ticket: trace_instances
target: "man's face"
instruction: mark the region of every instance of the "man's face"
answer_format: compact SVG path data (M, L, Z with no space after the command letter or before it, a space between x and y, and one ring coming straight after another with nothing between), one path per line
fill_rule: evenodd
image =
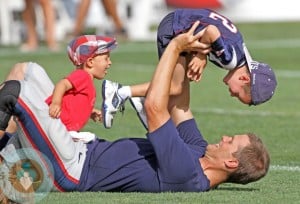
M234 69L229 71L228 72L223 79L223 82L228 86L229 90L230 93L232 97L237 97L241 102L245 104L249 104L251 103L251 99L250 95L246 93L245 88L246 85L250 83L250 77L245 70L246 66L245 67L239 68Z
M248 135L244 134L240 135L230 136L225 135L223 136L222 137L219 143L215 144L210 144L207 146L207 150L208 154L213 156L217 158L228 158L232 157L232 154L236 152L237 152L238 148L242 148L245 147L250 144L250 141Z

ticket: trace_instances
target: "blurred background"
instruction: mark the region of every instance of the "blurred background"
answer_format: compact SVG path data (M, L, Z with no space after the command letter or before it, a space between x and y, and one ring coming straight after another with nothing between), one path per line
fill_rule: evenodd
M60 42L69 40L74 36L85 33L90 33L113 35L131 41L154 41L156 37L156 28L161 19L170 11L178 7L185 8L211 8L226 16L235 23L244 22L264 22L287 21L300 21L300 13L298 9L300 5L300 1L288 0L283 1L279 0L272 1L266 0L164 0L8 0L0 0L0 45L19 45L21 51L36 51L40 42L45 42L52 51L56 51ZM36 33L31 30L30 26L34 28Z
M300 131L300 96L299 92L300 82L299 59L300 47L300 1L292 0L149 0L0 0L0 81L4 80L11 67L17 62L32 61L36 62L43 66L52 80L56 82L74 69L66 54L66 44L72 38L80 34L97 34L114 35L120 43L111 56L113 64L106 77L110 80L117 81L123 85L141 83L150 80L154 69L157 64L156 32L158 24L165 15L176 8L212 8L232 20L240 30L254 59L263 62L267 62L276 72L278 87L273 99L266 103L256 107L249 107L242 104L237 100L229 96L227 88L222 81L226 71L218 69L212 63L208 63L205 74L200 83L191 83L191 106L202 133L208 141L213 143L219 140L221 136L247 132L253 132L259 135L268 147L272 158L270 172L266 179L249 185L224 184L215 190L204 194L186 193L175 194L171 193L157 194L88 193L74 192L68 194L50 193L42 203L139 203L143 202L152 203L242 203L299 203L300 167L299 135ZM133 108L127 102L124 116L118 113L114 119L114 129L105 129L102 124L89 122L83 131L93 132L102 139L113 140L124 137L145 137L145 130L139 121ZM98 91L96 108L101 108L101 81L95 81Z

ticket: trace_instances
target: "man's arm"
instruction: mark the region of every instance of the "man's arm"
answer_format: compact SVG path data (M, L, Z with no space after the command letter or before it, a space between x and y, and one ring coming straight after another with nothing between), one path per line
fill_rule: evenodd
M152 132L157 129L165 123L170 117L168 109L169 95L170 85L173 73L179 54L183 51L197 51L202 50L209 47L207 45L199 42L199 38L204 34L205 30L203 30L195 35L193 35L196 28L199 24L197 21L188 32L177 36L170 42L161 58L152 78L148 92L145 101L145 108L148 120L148 124L149 132Z

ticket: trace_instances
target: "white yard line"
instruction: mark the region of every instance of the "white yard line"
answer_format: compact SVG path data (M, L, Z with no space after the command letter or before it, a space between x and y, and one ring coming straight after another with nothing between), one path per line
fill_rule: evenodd
M300 172L300 166L289 166L275 165L271 165L270 168L271 171L283 171L296 172Z
M193 110L193 112L204 113L210 113L224 115L242 115L261 116L286 116L284 117L291 116L300 117L300 112L295 112L291 113L283 112L267 111L263 111L259 110L258 111L250 110L231 110L219 108L198 108L194 107Z
M297 38L293 39L282 39L262 40L258 40L248 41L247 44L250 49L263 49L286 48L291 48L300 47L300 39ZM150 53L157 52L155 42L148 43L144 43L139 46L136 44L129 44L121 45L113 52L126 53L131 53L135 52L146 53ZM286 78L296 78L296 79L300 78L300 71L296 70L276 70L277 77ZM149 65L139 64L121 64L125 67L127 67L127 69L140 71L145 70L145 72L149 72L149 68L152 72L155 67ZM16 52L15 48L7 48L3 47L5 48L1 48L0 57L15 56ZM34 56L38 56L49 55L49 53L46 48L42 48L39 52L34 53ZM65 52L61 53L65 55ZM117 62L114 63L117 64Z
M260 40L250 40L246 42L248 47L252 49L264 49L285 48L295 48L300 47L300 40L299 38L295 38L293 39L274 39L270 40L266 39ZM139 46L135 44L120 44L120 46L113 52L124 52L128 53L133 52L156 52L156 42L152 41L154 42L144 43ZM2 47L4 48L1 48L0 56L4 56L15 55L16 51L15 48L9 48ZM42 55L49 54L49 52L46 48L42 48L37 52L33 54L36 55Z
M133 63L131 64L128 63L114 62L114 66L121 66L123 70L124 69L131 71L143 72L147 73L151 72L152 73L155 68L155 65L137 64ZM287 78L296 79L300 78L300 70L275 70L276 72L276 76L280 78ZM225 70L220 70L223 71ZM215 68L214 66L213 68Z
M298 70L276 70L275 72L278 77L285 78L300 78L300 71Z
M296 38L294 39L281 39L263 40L251 40L246 42L246 43L249 48L262 49L266 49L283 48L296 48L300 47L300 39Z

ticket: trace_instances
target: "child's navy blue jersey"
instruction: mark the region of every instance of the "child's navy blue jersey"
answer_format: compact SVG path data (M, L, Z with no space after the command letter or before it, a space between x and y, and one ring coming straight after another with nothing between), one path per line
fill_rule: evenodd
M180 124L177 130L170 118L167 123L153 133L147 134L148 138L122 139L112 142L101 140L97 140L88 146L88 150L86 160L80 180L79 191L105 191L130 192L134 191L145 192L184 191L193 191L197 192L209 190L209 181L203 172L199 160L205 153L207 142L203 139L201 134L198 129L194 120L189 120Z
M185 32L190 29L193 24L194 23L199 20L200 24L196 30L196 33L203 29L208 25L215 25L219 30L221 34L222 48L222 54L213 51L209 53L209 60L218 66L222 68L229 69L233 69L242 66L245 62L245 55L243 49L243 39L241 34L237 28L230 20L214 11L207 9L178 9L173 12L167 15L162 21L159 26L157 40L159 56L160 57L172 38L181 33Z

